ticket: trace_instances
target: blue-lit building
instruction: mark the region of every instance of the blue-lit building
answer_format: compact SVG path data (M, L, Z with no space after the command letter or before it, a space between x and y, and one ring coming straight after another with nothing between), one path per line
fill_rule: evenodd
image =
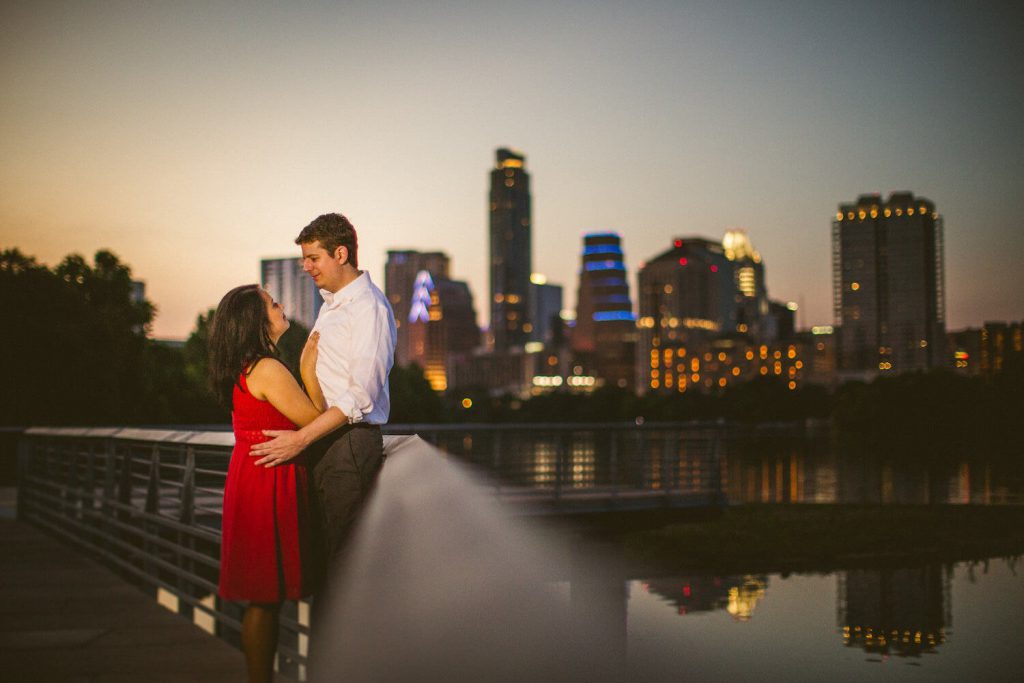
M572 333L572 349L577 360L606 385L632 388L634 377L633 369L636 332L636 317L633 311L620 235L611 231L584 234L575 327Z

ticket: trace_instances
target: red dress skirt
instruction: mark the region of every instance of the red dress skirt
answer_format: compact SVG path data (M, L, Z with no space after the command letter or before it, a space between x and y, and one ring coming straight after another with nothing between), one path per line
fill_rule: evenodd
M311 520L306 459L303 453L286 464L269 468L253 465L258 458L248 455L251 445L270 440L261 433L263 429L291 430L296 426L267 401L259 400L250 395L244 374L234 388L232 417L235 443L231 456L224 491L220 574L218 593L223 599L271 603L308 596L312 588L311 570L313 566Z

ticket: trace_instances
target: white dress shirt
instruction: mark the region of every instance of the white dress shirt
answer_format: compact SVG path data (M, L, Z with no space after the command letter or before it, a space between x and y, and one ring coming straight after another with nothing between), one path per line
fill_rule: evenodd
M312 330L320 332L316 373L328 407L338 407L348 418L349 423L385 424L391 411L387 376L393 364L396 339L396 327L391 307L381 290L372 283L368 273L363 272L353 281L335 293L320 289L324 302Z

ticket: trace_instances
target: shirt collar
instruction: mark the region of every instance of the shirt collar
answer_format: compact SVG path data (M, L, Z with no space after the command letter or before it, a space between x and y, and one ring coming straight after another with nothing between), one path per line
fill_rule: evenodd
M343 305L350 302L356 298L362 293L368 289L370 282L370 278L367 271L363 271L354 280L336 292L331 292L325 289L319 289L320 293L326 305L330 307Z

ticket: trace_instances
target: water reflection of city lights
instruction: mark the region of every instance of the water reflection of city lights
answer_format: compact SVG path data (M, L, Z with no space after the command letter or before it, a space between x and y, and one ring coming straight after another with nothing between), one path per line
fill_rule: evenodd
M766 596L766 582L754 576L746 576L740 586L736 586L729 589L727 611L736 621L749 621L752 617L758 602Z

